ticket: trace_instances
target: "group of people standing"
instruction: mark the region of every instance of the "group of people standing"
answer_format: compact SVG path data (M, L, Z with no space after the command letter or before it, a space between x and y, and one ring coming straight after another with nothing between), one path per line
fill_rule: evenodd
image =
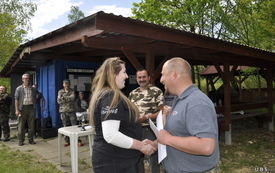
M18 131L17 135L19 140L19 146L24 145L26 125L27 123L28 138L29 144L36 144L33 139L35 135L35 127L38 127L35 124L35 114L36 106L38 101L42 100L42 109L44 109L46 103L44 98L42 94L37 90L36 85L31 86L30 79L30 74L23 74L22 79L23 84L16 88L14 97L15 101L15 113L18 118ZM7 87L2 85L0 88L0 139L3 131L4 140L2 141L6 142L10 140L10 128L9 123L10 115L10 111L12 103L12 97L7 91Z
M45 109L46 101L41 92L39 92L36 85L31 85L31 76L28 74L22 74L22 85L18 86L15 91L14 97L15 107L15 115L17 116L18 124L18 129L17 136L19 141L18 145L23 147L26 136L25 134L27 131L28 135L27 136L29 144L36 144L34 138L41 125L41 110L44 111ZM88 101L84 99L84 93L79 91L79 98L75 101L75 94L74 90L70 88L70 80L63 80L63 86L64 88L59 91L57 101L60 105L59 110L62 121L64 127L71 125L76 125L77 121L75 111L77 109L83 108L83 110L88 108ZM0 86L0 138L2 130L4 134L4 142L9 141L10 139L10 132L9 121L10 109L12 102L12 98L10 94L6 93L7 88L4 86ZM69 138L65 137L66 142L63 146L69 146ZM79 146L83 146L81 141L79 138ZM39 119L35 124L36 114Z
M162 90L150 84L151 77L145 69L138 70L136 74L136 79L139 87L130 92L129 97L125 96L121 89L125 88L125 82L128 77L125 62L116 56L105 60L101 66L96 72L92 84L90 101L83 100L83 93L79 93L78 101L75 100L75 91L70 88L70 80L63 80L63 89L59 90L57 99L60 115L64 126L77 125L77 120L75 112L77 105L83 111L89 108L90 122L95 128L95 133L92 159L93 171L96 173L118 173L123 172L140 173L145 172L144 167L144 160L148 160L150 173L159 173L161 168L170 173L200 172L209 173L220 173L219 164L220 157L218 141L218 130L216 114L212 101L201 91L193 84L191 68L188 62L179 57L172 58L164 63L162 69L160 82L164 85L165 91L175 97L168 106L164 103L164 96ZM29 125L28 140L30 144L35 144L33 139L34 133L34 112L36 105L36 89L30 86L30 77L27 73L22 76L23 84L16 88L15 95L15 112L19 120L18 129L18 137L20 146L24 144L25 136L24 129L25 125L23 122L27 121ZM11 96L5 92L6 88L0 85L0 123L4 133L4 141L9 141L9 130L6 124L8 120L5 117L10 111L4 107L10 107L11 101ZM148 119L155 121L160 111L162 111L164 129L160 130L156 137L149 126ZM158 142L166 146L167 155L161 163L162 167L158 163ZM65 147L70 145L68 137L65 137ZM79 138L79 146L83 145Z
M157 161L157 144L160 143L166 145L167 155L161 163L165 171L169 173L201 172L208 173L219 173L220 171L218 163L220 158L218 140L218 128L215 110L212 101L193 84L191 68L188 62L181 58L177 57L171 59L165 62L162 69L160 82L164 85L165 91L175 97L171 106L164 105L164 100L162 91L158 88L150 84L150 77L147 71L143 69L137 71L136 76L139 87L131 92L128 99L120 90L125 87L125 81L128 77L126 70L125 62L116 57L106 59L97 71L92 83L92 95L89 107L91 124L95 126L95 134L92 159L93 169L95 173L121 172L128 172L135 173L144 172L144 158L149 161L150 172L155 173L160 172L160 167ZM161 110L163 111L164 129L160 130L157 136L154 136L148 124L149 117L154 121Z

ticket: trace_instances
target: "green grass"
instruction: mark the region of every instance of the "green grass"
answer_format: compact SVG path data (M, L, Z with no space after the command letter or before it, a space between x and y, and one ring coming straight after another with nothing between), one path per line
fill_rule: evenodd
M275 173L275 132L269 131L266 124L262 129L257 128L257 122L253 119L245 119L239 121L233 122L232 138L233 144L231 145L226 145L222 142L220 143L221 159L221 169L223 173L241 173L262 172L266 172Z
M269 131L267 122L262 129L257 128L257 123L254 118L248 118L241 120L237 121L233 121L232 126L232 145L226 145L220 141L221 164L220 165L222 173L249 173L256 172L275 173L275 132ZM46 160L36 155L32 154L34 150L28 150L25 152L21 152L18 150L14 151L4 144L0 144L0 173L62 173L57 168ZM90 166L88 161L84 159L79 159L79 164L84 166L86 168ZM68 151L65 155L69 156L70 154Z
M20 150L13 151L7 146L3 144L0 147L0 172L3 173L60 173L62 172L55 167L55 166L50 163L46 161L41 160L38 156L35 156L30 154L26 154L19 151Z

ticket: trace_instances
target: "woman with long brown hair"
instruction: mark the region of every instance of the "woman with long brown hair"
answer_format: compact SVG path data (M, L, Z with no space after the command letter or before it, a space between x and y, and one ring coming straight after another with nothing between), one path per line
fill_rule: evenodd
M156 147L141 141L141 125L139 121L139 112L135 105L121 92L121 89L125 87L125 81L128 77L126 71L125 62L116 57L106 59L102 65L97 71L92 83L92 89L91 87L92 96L89 107L91 124L95 126L95 130L96 134L94 140L92 161L93 167L95 173L102 173L113 172L111 173L125 172L138 173L138 161L142 153L149 155L156 151Z

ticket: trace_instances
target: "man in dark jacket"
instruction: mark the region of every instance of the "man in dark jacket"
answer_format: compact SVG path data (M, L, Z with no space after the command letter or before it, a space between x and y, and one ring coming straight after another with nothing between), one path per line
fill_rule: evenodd
M80 91L79 93L79 97L75 100L75 104L76 112L86 112L88 108L89 104L88 99L85 98L85 95L83 91Z
M6 142L10 140L10 134L9 119L10 109L12 101L12 98L10 94L6 93L6 89L7 90L6 86L1 85L0 88L0 139L2 135L2 131L3 129L4 140L2 141Z
M78 97L75 101L75 106L77 119L82 120L82 122L85 122L87 119L87 110L89 106L89 102L88 99L85 98L85 93L83 91L79 91L79 93Z

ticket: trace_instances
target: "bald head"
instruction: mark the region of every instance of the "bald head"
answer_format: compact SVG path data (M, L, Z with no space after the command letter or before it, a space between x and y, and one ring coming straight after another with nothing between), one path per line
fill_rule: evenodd
M189 63L185 60L179 57L174 57L176 58L173 58L167 61L166 62L165 64L168 70L171 71L173 70L179 72L177 73L181 75L179 76L186 78L186 77L190 77L191 79L191 67Z
M191 76L191 68L188 62L181 58L177 57L175 57L165 62L163 66L161 74L162 74L160 81L165 87L166 91L167 91L172 94L178 96L187 88L193 84Z

